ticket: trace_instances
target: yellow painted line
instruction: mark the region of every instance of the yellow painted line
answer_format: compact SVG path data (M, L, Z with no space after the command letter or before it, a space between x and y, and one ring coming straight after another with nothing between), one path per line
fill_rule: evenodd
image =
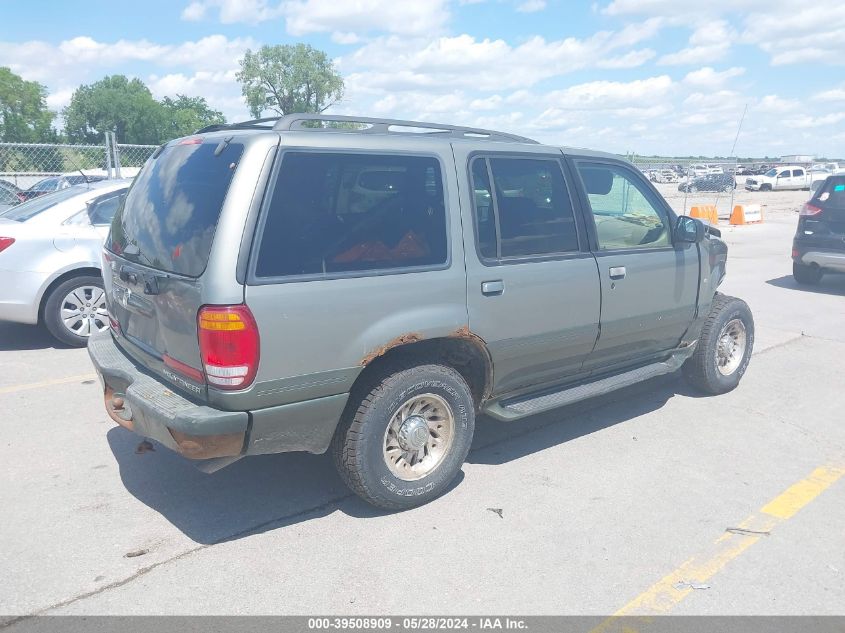
M686 561L620 609L594 629L590 633L609 633L613 631L635 633L638 625L645 625L656 616L668 614L671 609L695 590L691 585L705 584L729 563L774 529L778 525L789 519L842 477L845 473L845 467L821 467L816 469L806 478L794 484L764 506L758 514L753 514L740 524L731 527L737 531L725 532L704 551Z
M785 491L762 508L761 512L784 520L790 518L845 474L845 468L817 468L809 477L791 486Z
M79 375L31 383L14 385L5 387L0 387L0 394L6 394L63 384L88 380L96 379L96 373Z

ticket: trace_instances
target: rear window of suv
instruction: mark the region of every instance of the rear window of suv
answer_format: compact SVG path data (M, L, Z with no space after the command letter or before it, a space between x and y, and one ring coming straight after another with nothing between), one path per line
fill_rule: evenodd
M822 185L816 192L813 201L820 203L827 207L845 209L845 176L831 176L826 179Z
M415 156L311 152L286 152L269 205L264 211L265 218L255 269L255 277L321 276L369 271L439 266L447 262L446 215L440 162L433 157Z
M138 175L123 204L116 213L108 242L110 250L130 260L162 270L193 277L201 275L207 264L214 235L225 198L233 175L244 149L243 144L191 143L183 142L165 147Z

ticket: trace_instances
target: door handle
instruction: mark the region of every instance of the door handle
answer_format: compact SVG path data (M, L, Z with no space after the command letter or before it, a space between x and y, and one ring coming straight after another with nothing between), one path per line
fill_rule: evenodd
M609 274L610 278L616 280L625 278L626 274L626 268L623 266L618 266L614 267L609 267Z
M490 281L482 282L481 287L482 294L486 296L493 296L502 295L504 291L504 284L503 280L496 280Z

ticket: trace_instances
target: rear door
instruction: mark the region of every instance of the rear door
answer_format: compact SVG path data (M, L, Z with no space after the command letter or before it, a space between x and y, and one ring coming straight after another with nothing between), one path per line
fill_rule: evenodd
M583 219L560 153L550 153L549 147L525 148L517 152L473 152L457 143L454 148L457 166L464 171L461 199L467 278L467 306L471 331L485 340L494 363L494 395L500 395L574 377L597 340L599 311L599 281L594 259L588 251Z
M236 142L220 143L220 138L210 140L194 137L167 146L153 157L139 174L114 218L106 245L104 275L109 313L117 326L116 336L136 359L192 394L205 395L197 335L197 312L203 301L203 274L209 261L212 244L231 183L244 153L244 145Z
M585 363L584 368L599 371L640 362L676 347L693 318L698 294L699 262L697 244L673 245L671 228L676 218L666 203L640 173L621 161L575 158L573 164L582 184L583 205L592 212L588 226L601 284L601 313L600 334L594 350Z
M801 189L807 186L807 177L806 173L804 169L793 169L791 172L791 188L796 189Z

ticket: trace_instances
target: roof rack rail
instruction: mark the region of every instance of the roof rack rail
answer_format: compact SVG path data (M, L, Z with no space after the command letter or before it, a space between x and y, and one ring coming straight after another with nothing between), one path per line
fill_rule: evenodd
M375 118L353 116L304 113L293 113L279 118L272 128L277 131L290 131L294 130L340 132L375 133L406 133L439 135L458 138L482 139L486 140L538 144L536 140L512 134L491 130L417 121ZM307 126L308 122L358 123L367 127L360 129L325 128ZM406 128L404 131L392 128Z
M271 129L273 125L261 125L277 121L282 117L268 117L266 118L262 118L228 124L214 124L206 126L196 131L195 134L211 132L228 129L245 129L260 128Z

